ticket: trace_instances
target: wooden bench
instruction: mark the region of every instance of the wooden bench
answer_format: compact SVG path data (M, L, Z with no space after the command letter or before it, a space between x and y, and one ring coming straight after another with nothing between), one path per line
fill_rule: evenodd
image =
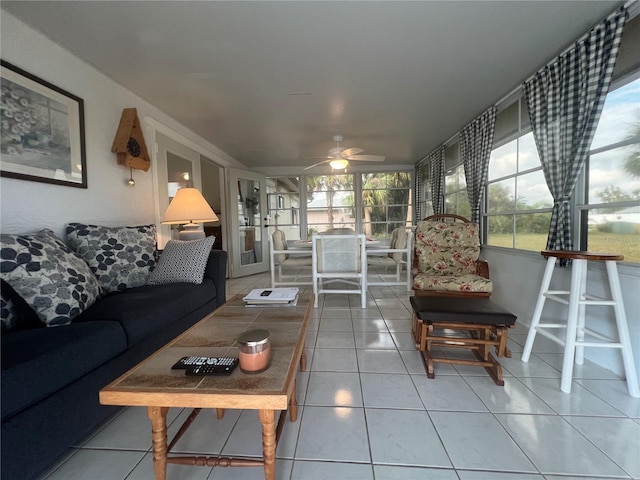
M507 347L508 329L514 326L517 317L487 298L436 297L412 296L410 300L414 311L412 332L417 349L421 352L428 378L435 378L434 363L442 363L480 366L484 367L497 385L503 386L502 368L490 351L493 346L498 357L511 357L511 352ZM478 359L465 359L434 357L433 346L452 348L470 349ZM440 329L448 329L456 331L443 333Z

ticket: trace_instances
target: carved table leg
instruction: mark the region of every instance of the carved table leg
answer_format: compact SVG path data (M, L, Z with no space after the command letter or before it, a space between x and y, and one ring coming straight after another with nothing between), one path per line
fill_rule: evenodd
M156 480L166 480L167 454L167 426L166 419L169 408L165 407L148 407L148 416L151 420L152 426L153 461Z
M225 411L223 408L217 408L216 411L217 419L219 420L223 419Z
M259 410L259 417L262 424L263 452L264 464L265 480L275 480L275 468L276 440L275 410Z
M300 359L300 370L302 371L306 371L307 357L306 358L305 345L303 341L301 356Z
M297 391L296 393L297 386L297 382L295 379L291 397L289 403L289 408L290 420L294 423L297 419Z

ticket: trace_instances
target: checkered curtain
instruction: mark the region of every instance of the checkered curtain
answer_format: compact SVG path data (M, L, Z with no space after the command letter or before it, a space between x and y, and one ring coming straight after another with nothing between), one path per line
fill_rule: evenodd
M427 207L425 196L428 189L425 185L426 181L428 181L428 165L425 158L416 164L414 176L414 206L415 204L414 213L414 223L415 223L422 218Z
M471 209L471 222L480 223L480 206L482 194L487 180L488 169L494 134L497 109L493 106L460 131L460 142L461 156L464 166L467 193Z
M427 156L427 159L429 167L429 176L431 184L431 196L434 214L444 213L444 158L445 160L444 146L443 145Z
M536 73L534 77L523 85L535 140L547 184L554 199L554 203L546 249L551 250L573 250L573 235L571 223L571 200L578 177L587 159L589 149L595 132L612 76L624 26L628 15L627 8L622 7L594 28L569 51Z

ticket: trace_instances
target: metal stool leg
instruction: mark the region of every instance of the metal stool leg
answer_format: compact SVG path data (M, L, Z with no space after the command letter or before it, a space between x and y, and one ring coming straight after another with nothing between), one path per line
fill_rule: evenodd
M532 318L530 327L521 359L524 362L528 362L530 357L531 352L537 331L538 326L546 299L545 295L549 288L556 261L556 257L548 257L537 301Z
M612 298L614 302L613 306L618 330L619 340L622 346L622 354L628 390L629 394L634 397L640 397L640 390L632 352L630 337L623 302L616 261L606 261L605 263L609 280Z

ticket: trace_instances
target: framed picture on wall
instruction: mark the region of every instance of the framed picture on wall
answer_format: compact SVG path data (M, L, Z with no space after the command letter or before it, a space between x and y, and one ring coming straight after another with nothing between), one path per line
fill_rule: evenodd
M86 157L84 133L84 107L82 99L5 61L0 60L0 85L1 97L0 122L1 130L0 153L0 175L12 178L70 186L87 189Z

